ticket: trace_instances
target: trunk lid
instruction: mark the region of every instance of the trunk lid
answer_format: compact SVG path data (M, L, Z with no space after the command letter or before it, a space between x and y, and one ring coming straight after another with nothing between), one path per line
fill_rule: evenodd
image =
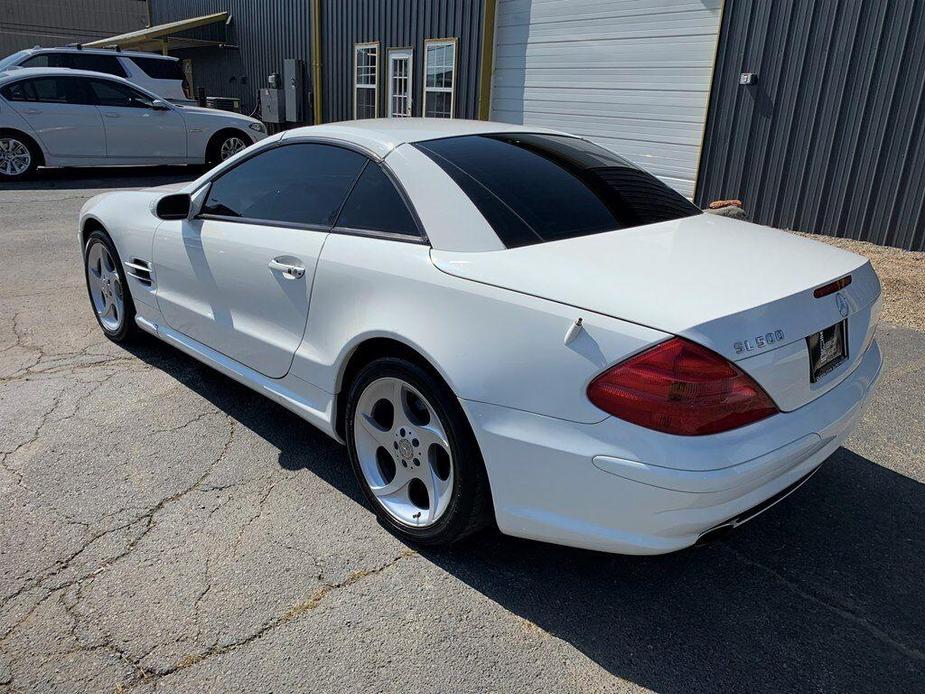
M500 251L473 253L432 250L432 260L440 270L455 276L548 299L647 326L695 341L734 361L761 384L784 411L797 408L834 386L853 370L871 340L879 312L880 284L868 261L861 256L788 233L732 219L706 214L662 223ZM807 337L847 318L848 359L812 384ZM851 284L831 295L815 299L813 289L851 274Z

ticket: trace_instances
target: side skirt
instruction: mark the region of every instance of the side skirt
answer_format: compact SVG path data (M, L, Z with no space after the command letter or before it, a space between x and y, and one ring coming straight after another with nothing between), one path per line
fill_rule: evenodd
M280 379L271 379L189 337L166 326L157 324L141 316L135 316L139 327L205 364L290 410L340 443L345 443L333 429L334 395L327 392L293 375L288 375Z

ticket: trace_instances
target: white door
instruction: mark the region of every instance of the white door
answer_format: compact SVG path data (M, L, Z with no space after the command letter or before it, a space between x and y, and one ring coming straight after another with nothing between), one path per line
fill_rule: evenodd
M106 79L87 79L88 87L95 99L102 117L106 133L106 149L108 157L126 161L184 160L187 156L187 134L185 120L172 105L155 110L152 97L127 85Z
M621 0L571 0L567 2L534 2L530 0L506 0L498 4L492 95L492 120L548 127L585 136L634 161L689 198L693 193L712 77L722 0L648 0L644 3Z
M268 149L219 175L212 183L204 205L197 219L163 222L155 234L153 257L157 304L168 326L267 376L279 379L287 373L305 330L314 273L322 245L346 197L368 158L356 152L330 145L297 143Z
M105 159L106 153L105 133L101 116L85 88L85 84L78 77L48 76L17 81L4 87L4 95L12 108L27 121L40 140L45 150L56 163L60 160Z
M388 54L389 60L389 117L410 117L412 113L412 67L413 63L412 56L412 49L391 49Z

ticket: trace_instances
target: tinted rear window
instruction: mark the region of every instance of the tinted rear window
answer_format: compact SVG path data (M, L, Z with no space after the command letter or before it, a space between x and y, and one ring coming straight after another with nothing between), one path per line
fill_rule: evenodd
M153 79L178 80L183 80L184 76L179 60L155 58L142 58L133 56L129 59L134 63L149 77Z
M22 63L22 67L53 67L85 70L105 73L125 77L126 73L119 62L116 56L87 53L75 53L55 52L35 55Z
M415 145L445 170L471 199L508 248L644 225L700 214L699 209L653 176L611 152L579 138L553 135L509 133L455 137L421 142Z

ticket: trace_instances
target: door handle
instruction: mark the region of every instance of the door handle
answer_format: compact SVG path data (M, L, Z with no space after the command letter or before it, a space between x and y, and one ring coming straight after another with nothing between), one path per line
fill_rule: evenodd
M104 112L104 115L108 118L119 118L119 116L117 113L109 112Z
M38 109L34 109L30 108L31 109L25 109L21 112L27 115L37 115L41 113L42 111Z
M283 262L277 259L273 259L268 262L268 267L273 271L279 272L289 279L298 279L304 276L305 272L305 268L301 266Z

